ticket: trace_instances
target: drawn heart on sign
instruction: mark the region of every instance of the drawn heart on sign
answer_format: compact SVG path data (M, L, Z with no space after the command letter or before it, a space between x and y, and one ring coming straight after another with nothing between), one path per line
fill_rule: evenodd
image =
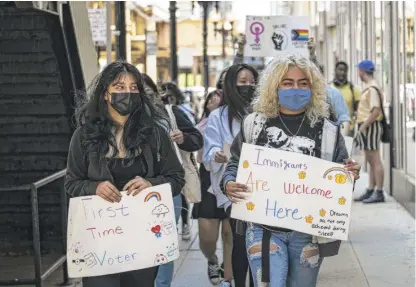
M160 225L157 225L153 227L152 226L151 231L154 233L160 233L161 227Z

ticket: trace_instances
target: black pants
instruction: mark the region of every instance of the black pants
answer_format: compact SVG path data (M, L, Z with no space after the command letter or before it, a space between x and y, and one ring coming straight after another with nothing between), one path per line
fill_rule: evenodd
M182 199L182 206L181 213L182 221L183 225L188 224L188 221L189 207L185 197L182 193L181 195Z
M254 287L254 284L250 269L249 268L249 264L247 256L245 237L245 233L243 234L238 234L236 231L236 224L234 219L230 219L233 235L233 240L232 261L232 265L235 287L246 287L246 281L247 271L249 271L250 283L250 287Z
M154 287L154 282L158 271L158 267L151 267L151 268L115 274L100 276L84 278L82 279L83 283L83 287L146 287Z

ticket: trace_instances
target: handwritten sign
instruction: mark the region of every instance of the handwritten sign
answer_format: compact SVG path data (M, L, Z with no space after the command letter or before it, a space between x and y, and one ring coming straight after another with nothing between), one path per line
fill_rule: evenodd
M280 227L318 236L343 240L347 240L349 227L352 196L353 178L349 173L345 171L342 165L333 163L309 156L296 153L244 144L242 150L237 177L237 182L247 184L251 194L246 201L232 205L231 217L250 222L276 227Z
M107 19L106 12L106 8L89 8L88 11L88 15L90 22L92 36L93 40L97 46L104 46L108 43L106 43L107 39L107 30L106 32L107 25L106 23Z
M176 228L171 188L169 184L165 184L146 189L136 196L127 196L124 191L122 199L119 203L109 203L97 196L88 196L72 198L70 202L68 224L67 259L69 275L72 278L94 276L117 273L147 268L173 261L179 257L178 237Z
M308 56L307 44L309 37L309 24L308 17L300 16L246 16L246 32L247 42L244 53L246 56L255 57L275 57L290 53L296 53Z

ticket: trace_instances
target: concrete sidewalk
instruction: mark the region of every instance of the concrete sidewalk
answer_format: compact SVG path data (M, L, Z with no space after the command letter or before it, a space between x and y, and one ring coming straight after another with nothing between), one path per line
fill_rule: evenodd
M325 259L319 275L318 287L332 287L336 286L345 287L393 287L415 287L415 222L413 217L399 204L392 198L388 197L386 204L366 205L359 203L354 203L352 209L352 220L350 228L350 240L342 243L340 252L338 256ZM207 263L199 248L199 243L197 233L197 221L193 223L193 236L190 242L181 242L181 258L175 262L175 275L172 287L206 287L213 286L208 282L207 271ZM364 191L368 178L364 173L361 179L357 181L355 192L357 196ZM217 256L221 257L220 249ZM219 250L222 244L218 243Z

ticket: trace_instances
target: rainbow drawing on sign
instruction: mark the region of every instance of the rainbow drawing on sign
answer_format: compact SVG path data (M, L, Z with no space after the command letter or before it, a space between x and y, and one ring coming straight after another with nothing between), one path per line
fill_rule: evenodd
M144 202L146 202L153 198L154 198L158 201L161 201L161 197L159 193L157 192L152 192L148 193L144 199Z
M308 30L298 29L296 30L292 30L292 40L295 41L308 41L309 37L309 33Z
M325 178L326 179L329 174L335 171L343 173L343 174L350 183L353 183L353 180L351 174L344 169L339 167L334 167L325 171L323 178Z

